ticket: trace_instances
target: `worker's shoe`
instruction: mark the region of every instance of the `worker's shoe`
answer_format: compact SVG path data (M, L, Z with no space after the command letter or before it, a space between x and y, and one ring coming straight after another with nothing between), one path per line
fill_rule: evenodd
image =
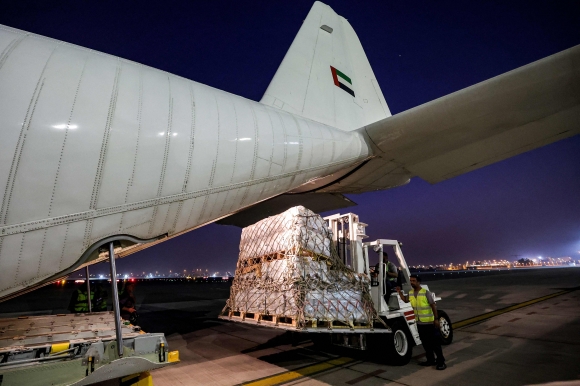
M441 363L443 364L438 364L436 367L437 370L445 370L447 367L445 363Z
M428 361L425 361L417 363L421 366L431 366L435 365L435 362Z

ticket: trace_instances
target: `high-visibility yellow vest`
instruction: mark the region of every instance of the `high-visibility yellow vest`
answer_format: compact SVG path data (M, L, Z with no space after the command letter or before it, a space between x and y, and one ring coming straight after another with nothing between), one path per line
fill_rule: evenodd
M431 306L428 301L426 294L428 294L426 290L422 288L417 294L418 295L414 296L414 291L409 293L409 299L414 311L417 322L422 323L431 323L434 321L434 317Z
M77 290L77 296L76 301L74 305L74 312L88 312L88 295L86 290ZM91 292L91 301L93 300L94 296L94 292Z

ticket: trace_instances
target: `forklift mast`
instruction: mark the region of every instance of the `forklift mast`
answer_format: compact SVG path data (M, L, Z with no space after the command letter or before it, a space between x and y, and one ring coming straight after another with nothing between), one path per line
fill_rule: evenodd
M409 282L409 270L400 247L402 244L395 240L384 239L380 239L370 242L362 242L368 237L365 232L368 224L359 221L359 216L353 213L335 214L324 218L328 223L337 251L343 262L357 273L370 274L368 248L372 247L374 251L380 255L384 249L390 247L393 251L398 261L398 265L403 272L404 278L407 283Z

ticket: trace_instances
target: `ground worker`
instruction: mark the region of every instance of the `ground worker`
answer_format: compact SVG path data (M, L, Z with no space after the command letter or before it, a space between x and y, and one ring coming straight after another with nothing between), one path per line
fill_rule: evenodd
M82 286L82 287L74 291L71 297L68 308L70 312L75 313L89 313L88 299L88 295L87 291L86 286ZM90 297L92 302L94 298L94 292L91 291Z
M382 251L382 261L386 266L385 268L384 285L386 289L385 299L388 303L388 298L391 292L395 289L398 277L398 272L397 268L395 264L390 262L388 256L388 252ZM375 276L379 274L380 270L380 262L375 265L374 272Z
M124 320L128 320L132 322L136 322L137 317L136 308L136 300L133 292L135 284L134 282L126 282L123 290L119 296L120 315Z
M95 292L92 305L92 311L95 312L107 311L108 309L107 305L108 297L108 292L102 288L101 283L97 282L95 284L95 288L94 292Z
M422 366L429 366L436 365L436 370L445 370L447 366L442 351L440 339L440 325L435 302L432 293L421 287L421 279L416 275L410 275L410 283L413 289L408 296L404 295L399 287L396 287L396 291L404 302L410 302L414 311L419 335L426 353L426 361L419 363Z

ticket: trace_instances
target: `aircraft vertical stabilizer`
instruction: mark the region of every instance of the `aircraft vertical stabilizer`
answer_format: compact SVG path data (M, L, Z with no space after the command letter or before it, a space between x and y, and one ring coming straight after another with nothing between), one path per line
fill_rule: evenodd
M275 75L260 102L343 130L354 130L366 125L391 116L389 109L357 35L347 20L335 13L329 6L319 2L315 2Z

